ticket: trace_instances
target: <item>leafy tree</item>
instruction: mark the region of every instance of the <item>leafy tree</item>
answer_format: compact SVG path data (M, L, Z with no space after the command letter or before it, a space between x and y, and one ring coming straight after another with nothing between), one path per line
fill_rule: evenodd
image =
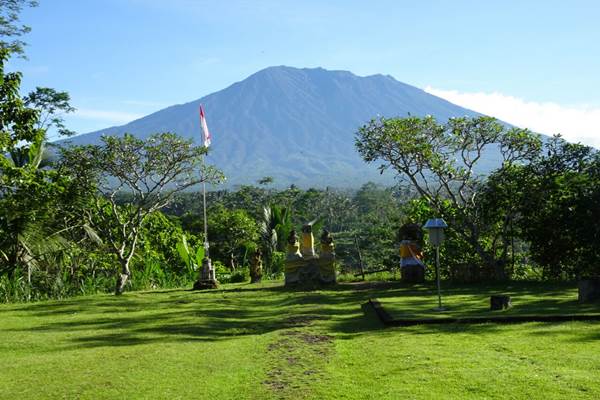
M217 182L223 175L211 166L201 166L201 160L207 150L202 147L194 147L191 141L185 140L172 133L160 133L143 140L127 134L122 137L103 136L101 145L64 147L61 152L61 164L63 172L70 175L80 185L80 190L85 191L91 196L93 208L86 213L87 220L96 229L118 259L121 266L114 293L122 294L126 284L131 275L130 262L135 253L142 228L148 216L171 202L175 194L202 182ZM129 193L129 203L119 206L116 201L120 192Z
M56 128L59 136L73 136L75 132L66 128L62 114L74 112L75 108L70 105L70 95L66 92L59 92L52 88L40 87L36 87L35 91L30 92L24 99L25 106L38 110L40 114L38 118L37 127L47 131L52 127Z
M355 195L353 201L357 215L354 234L357 238L365 264L371 268L378 268L383 267L390 268L399 266L398 244L396 238L396 233L402 221L403 213L400 200L394 189L382 187L370 182L361 187Z
M263 218L260 222L259 227L261 246L267 272L272 272L272 267L274 256L277 251L281 252L285 251L288 238L293 228L291 213L290 209L277 205L265 206L263 210Z
M24 49L25 43L19 38L30 31L30 27L19 24L19 15L23 8L24 7L35 7L39 4L37 1L27 0L0 0L0 49L4 49L24 57Z
M265 176L257 181L258 184L262 186L266 186L273 183L274 182L274 178L270 176Z
M529 251L533 260L543 268L544 275L549 278L571 278L582 275L594 275L599 273L600 252L597 245L600 241L600 229L594 222L600 218L600 154L590 147L566 142L559 137L554 137L546 145L546 152L527 165L519 166L493 174L489 180L482 198L488 212L514 216L513 234L527 241L530 245Z
M47 235L35 227L36 212L52 194L53 188L50 183L55 177L51 172L39 169L44 130L37 127L38 114L36 110L26 107L19 94L21 79L21 73L5 73L4 68L9 56L8 49L0 48L0 205L0 233L2 233L0 243L0 255L4 262L4 270L11 272L19 265L25 264L30 266L33 261L33 245L34 237L40 238Z
M221 205L218 205L210 210L208 217L208 237L211 244L211 255L225 265L229 264L230 259L236 260L240 255L240 253L247 245L258 241L258 226L254 219L252 219L246 211L241 209L229 210Z
M356 140L356 147L366 162L382 161L381 170L392 168L415 188L419 195L424 198L440 217L446 218L450 225L470 246L496 278L505 278L506 253L497 254L487 243L489 235L500 235L501 240L509 240L498 232L489 230L479 214L478 201L484 179L477 175L477 167L487 150L496 149L503 159L500 169L532 159L539 151L541 144L540 138L526 130L515 128L507 128L491 117L453 118L441 125L431 115L423 118L415 117L373 120L359 129ZM448 201L452 207L446 207Z

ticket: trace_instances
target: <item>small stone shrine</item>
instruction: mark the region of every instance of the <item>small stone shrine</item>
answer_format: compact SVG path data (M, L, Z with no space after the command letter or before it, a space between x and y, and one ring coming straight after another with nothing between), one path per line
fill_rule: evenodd
M336 276L334 263L335 257L333 239L328 231L324 230L320 240L321 244L320 255L316 255L314 247L314 238L311 224L305 224L302 229L302 236L300 242L294 229L288 237L287 254L285 262L285 285L290 285L310 283L336 283Z
M199 279L194 283L193 290L213 289L218 287L218 281L216 280L215 271L212 265L210 258L206 257L202 261L202 265L199 276Z
M423 255L422 250L423 232L419 224L405 224L399 229L400 249L400 256L401 278L403 282L410 283L423 283L425 280L425 266L422 261Z

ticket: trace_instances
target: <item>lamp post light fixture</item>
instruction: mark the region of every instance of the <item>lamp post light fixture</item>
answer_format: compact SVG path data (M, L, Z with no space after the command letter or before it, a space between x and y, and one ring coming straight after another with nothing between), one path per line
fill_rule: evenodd
M445 311L446 309L442 307L441 294L440 274L439 265L439 248L445 238L444 235L444 229L448 227L444 220L440 218L433 219L429 219L423 227L428 231L429 240L430 244L436 248L436 275L438 298L438 306L434 311Z

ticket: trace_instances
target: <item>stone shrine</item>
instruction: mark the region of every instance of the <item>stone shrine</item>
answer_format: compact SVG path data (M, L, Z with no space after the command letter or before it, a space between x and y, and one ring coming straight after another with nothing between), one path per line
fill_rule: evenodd
M286 286L290 285L312 283L336 283L336 275L334 263L335 259L334 246L333 239L328 231L324 230L320 239L321 245L321 254L317 255L314 248L314 237L312 231L312 224L303 225L301 241L300 242L294 229L288 237L287 254L285 262L285 282Z

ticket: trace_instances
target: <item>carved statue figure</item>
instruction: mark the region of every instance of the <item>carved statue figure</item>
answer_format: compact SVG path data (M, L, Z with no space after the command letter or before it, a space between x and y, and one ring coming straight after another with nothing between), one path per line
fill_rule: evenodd
M300 252L300 246L298 238L295 230L292 230L288 238L287 243L287 258L290 259L294 259L301 258L302 256Z
M320 238L321 247L321 251L320 256L318 260L320 279L322 282L329 283L334 283L336 280L335 263L334 265L335 257L334 248L335 248L332 236L325 228Z
M262 253L260 249L257 249L254 253L251 262L250 275L251 279L251 283L256 283L261 281L262 277Z
M334 256L334 247L333 239L331 236L330 232L328 230L324 229L320 239L321 247L321 257Z
M420 226L417 224L405 224L399 229L400 249L400 263L402 280L409 283L420 283L424 282L425 276L425 266L422 260L423 256L421 243L423 238L423 233Z
M307 224L303 226L302 231L301 254L306 259L316 258L316 254L314 250L314 239L312 231L312 224Z

